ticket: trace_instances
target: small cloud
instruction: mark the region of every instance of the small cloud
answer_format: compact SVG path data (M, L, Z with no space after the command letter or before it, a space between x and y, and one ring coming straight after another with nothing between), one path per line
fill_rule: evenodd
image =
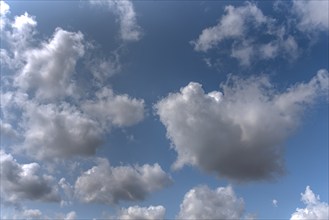
M274 207L278 207L278 202L275 198L274 200L273 198L272 203Z

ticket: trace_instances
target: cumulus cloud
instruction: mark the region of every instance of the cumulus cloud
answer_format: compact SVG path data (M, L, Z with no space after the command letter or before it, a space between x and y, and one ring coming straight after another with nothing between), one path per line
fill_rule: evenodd
M293 13L297 15L298 22L297 26L299 30L306 32L319 31L328 31L329 29L329 20L328 16L329 12L329 5L328 1L302 1L294 0L293 3L293 8L292 6Z
M38 209L25 209L22 214L25 217L23 218L32 219L40 219L42 216L42 212Z
M37 200L45 202L59 202L60 200L57 189L53 184L53 177L48 175L41 175L40 171L40 166L38 163L20 164L13 158L11 154L7 154L2 150L0 151L1 173L1 193L2 201L9 204L17 204L23 200Z
M133 206L126 209L127 208L122 208L118 217L118 219L131 220L137 220L141 219L150 220L159 220L164 219L165 211L167 210L162 206L153 206L145 207Z
M98 164L85 172L76 180L75 187L75 196L80 199L80 201L88 203L94 202L94 203L117 204L120 200L131 201L143 200L150 193L163 188L171 184L172 180L161 168L158 164L150 165L146 164L142 166L124 166L112 167L106 159L98 158Z
M208 172L214 172L221 176L240 181L246 181L272 178L283 173L284 169L282 146L284 142L299 124L303 111L315 101L318 96L326 95L328 88L328 70L321 70L307 83L299 83L282 92L277 92L266 76L243 79L236 77L221 85L222 92L217 90L206 94L199 83L191 82L185 87L181 88L180 92L170 94L155 105L155 109L167 131L167 136L171 141L178 157L173 167L177 169L186 164L195 165Z
M15 78L15 83L17 86L25 91L30 91L34 92L36 97L40 99L54 99L68 95L74 95L74 85L72 81L72 76L74 73L77 60L82 57L84 53L83 36L81 32L69 32L59 28L57 28L52 39L47 42L43 42L40 48L26 49L25 54L25 60L26 64Z
M231 57L235 58L239 61L241 65L248 66L256 60L267 60L276 58L279 55L290 58L296 58L299 52L297 43L293 37L287 33L285 27L277 25L275 19L264 15L262 11L254 3L246 2L246 4L242 6L236 7L230 5L225 7L224 14L219 20L218 24L212 27L205 28L196 40L191 42L196 51L206 52L215 48L221 49L221 43L224 45L230 45L231 53ZM265 41L263 40L269 36L271 36L270 40Z
M144 119L144 100L132 98L125 94L121 95L117 95L109 88L105 87L97 92L95 100L86 100L82 105L83 110L104 125L102 127L107 127L111 125L115 125L121 127L134 125Z
M40 160L51 160L59 158L66 158L77 155L86 156L95 154L97 148L101 145L103 132L98 123L91 119L75 107L67 103L62 103L58 105L50 104L41 105L32 101L26 101L23 116L24 139L23 148L29 155Z
M315 195L311 189L310 186L307 186L304 193L301 193L301 201L307 206L304 208L297 208L295 212L292 215L290 219L293 220L300 220L315 219L313 220L322 219L328 219L329 217L329 208L328 204L320 201L320 199L319 195Z
M273 198L272 203L274 207L278 207L278 202L275 198L274 200Z
M98 1L90 0L89 2L94 5L108 6L107 7L114 13L119 17L120 29L121 38L126 41L137 41L141 39L142 35L142 31L141 27L137 24L136 13L134 9L134 7L131 1L127 0L102 1Z
M199 186L192 189L184 195L184 199L180 206L180 211L176 219L240 219L244 212L244 203L242 198L237 198L231 186L224 187L220 187L214 190L211 189L206 186Z
M77 217L77 215L75 211L70 211L72 212L67 213L64 219L65 220L75 220Z

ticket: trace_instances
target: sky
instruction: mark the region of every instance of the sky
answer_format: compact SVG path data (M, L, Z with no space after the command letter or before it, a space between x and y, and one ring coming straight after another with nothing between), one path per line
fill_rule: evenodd
M40 1L0 1L1 23L1 97L1 158L1 219L329 219L328 193L328 105L329 101L328 44L328 0L310 1L132 1L126 0Z

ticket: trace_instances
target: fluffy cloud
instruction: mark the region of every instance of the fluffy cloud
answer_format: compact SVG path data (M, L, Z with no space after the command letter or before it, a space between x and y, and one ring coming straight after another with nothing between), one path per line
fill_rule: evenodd
M77 155L87 156L90 155L94 155L96 150L102 142L103 131L99 126L99 124L77 109L77 108L66 103L58 104L60 105L50 104L41 105L31 101L25 101L25 109L23 113L24 141L23 146L24 150L30 155L40 160L51 160L59 158L66 158Z
M141 39L142 35L142 31L141 27L137 24L136 13L134 9L134 7L131 1L127 0L121 1L123 0L105 1L98 1L90 0L90 4L96 5L107 6L111 10L119 17L121 38L126 41L137 41Z
M77 216L75 211L70 211L72 212L67 213L64 219L65 220L74 220L78 217Z
M151 165L135 166L134 167L128 166L111 167L106 159L99 159L98 164L85 172L78 178L75 184L75 195L82 201L88 203L93 202L97 203L114 204L118 203L121 200L132 201L143 200L150 193L154 191L159 190L168 185L172 182L171 178L164 172L158 164Z
M314 102L316 98L326 93L328 86L328 70L320 70L308 83L299 83L282 92L275 91L274 87L265 76L246 79L232 77L230 81L220 85L223 92L215 91L206 94L200 84L192 82L177 93L170 94L155 105L156 111L167 130L167 136L171 141L178 156L173 168L180 168L185 164L195 165L208 172L214 172L221 176L240 181L245 181L272 178L283 173L284 169L282 150L283 143L286 139L298 125L304 109Z
M231 186L224 187L220 187L214 190L209 189L207 186L200 186L192 189L184 195L184 199L180 206L180 211L177 218L180 219L240 219L244 212L244 203L242 198L237 198Z
M40 166L38 163L20 164L9 154L7 154L1 150L0 152L1 172L1 196L4 202L11 204L16 204L24 200L37 200L45 202L59 202L60 200L57 190L52 184L53 180L53 177L46 175L41 175L39 172Z
M77 60L84 55L83 35L79 32L70 32L57 28L52 39L47 42L42 43L40 48L34 49L26 49L25 54L25 65L15 79L15 83L17 86L25 91L30 91L35 92L35 97L42 99L54 99L68 95L74 95L74 85L72 81L72 76L74 72Z
M203 30L201 34L197 40L193 42L195 50L200 51L206 51L212 48L225 39L230 38L238 38L242 37L245 33L246 29L246 22L251 21L249 22L254 22L255 25L260 25L265 22L267 18L265 17L260 9L259 10L255 4L248 3L244 6L235 8L235 7L230 5L225 7L225 15L223 15L219 22L216 26L207 28Z
M300 220L315 219L313 220L320 219L328 219L329 217L329 208L328 204L320 201L320 197L315 195L309 186L307 186L304 193L301 193L301 201L307 206L303 209L301 208L297 208L295 212L292 215L290 219L293 220Z
M22 214L25 218L30 219L40 219L42 216L42 212L38 209L27 209L25 210L24 210Z
M299 30L307 32L318 31L328 31L329 25L329 17L328 19L329 10L328 12L329 5L328 1L302 1L294 0L293 3L293 12L297 15L298 19L298 23L297 26Z
M254 62L256 58L259 60L267 60L276 58L279 55L290 58L296 58L298 55L298 46L293 36L288 34L283 26L278 26L275 19L265 16L259 8L253 3L247 2L244 6L236 7L230 5L225 7L225 13L219 20L218 24L212 27L205 28L200 35L197 40L192 41L195 50L198 51L206 52L211 49L218 47L220 48L220 42L226 45L230 44L231 53L231 57L235 58L243 65L247 66ZM263 40L271 36L271 40Z
M164 219L164 217L166 209L162 206L153 206L145 207L133 206L126 209L125 208L121 209L118 219L133 220L145 219L146 220L159 220Z
M82 107L86 113L87 113L103 124L103 127L107 127L111 125L115 125L121 127L126 126L130 126L139 122L144 119L144 100L132 98L125 94L123 95L118 95L114 94L110 88L105 87L97 92L95 100L89 100L83 103Z

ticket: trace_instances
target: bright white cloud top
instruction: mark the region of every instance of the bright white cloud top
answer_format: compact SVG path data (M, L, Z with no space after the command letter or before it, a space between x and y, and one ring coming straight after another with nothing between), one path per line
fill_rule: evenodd
M322 219L328 219L329 217L329 208L328 203L322 202L321 203L319 195L315 195L311 189L310 186L307 186L304 193L301 193L301 201L307 206L304 208L297 208L295 212L292 215L290 219L293 220L298 220L315 219L313 220Z
M255 1L251 2L197 1L139 1L123 0L57 1L0 1L0 59L1 63L0 120L0 211L0 219L149 219L251 219L258 218L287 219L328 219L328 214L328 91L329 87L328 58L328 1ZM305 206L297 209L299 190L306 187L300 198ZM315 196L309 185L319 194Z

